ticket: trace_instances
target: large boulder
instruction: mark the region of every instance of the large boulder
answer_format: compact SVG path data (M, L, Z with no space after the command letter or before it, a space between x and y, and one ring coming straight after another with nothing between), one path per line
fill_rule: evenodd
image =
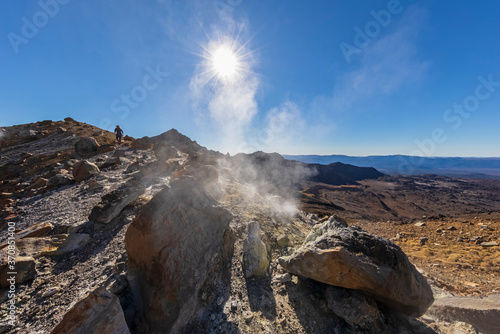
M121 212L123 208L140 197L145 192L145 187L139 183L135 182L127 182L125 185L114 191L105 195L101 198L101 202L94 207L89 217L89 220L96 221L102 223L107 224Z
M290 256L278 259L283 268L291 273L312 279L324 283L345 288L360 290L369 296L401 313L413 316L421 316L433 302L433 295L430 287L424 278L409 261L407 257L399 247L387 239L372 235L358 227L348 227L346 223L337 221L332 218L323 224L315 228L308 236L303 245Z
M93 163L89 162L85 160L82 160L74 165L73 168L72 173L75 180L75 181L79 182L89 178L93 175L98 174L100 171L98 167Z
M127 230L125 240L128 257L128 279L137 304L145 324L141 331L146 333L176 333L186 325L195 312L198 305L198 292L209 273L209 269L220 250L224 233L228 229L232 216L230 212L218 205L217 201L193 177L182 177L172 182L170 186L157 193L149 203L145 205Z
M119 298L102 287L99 287L74 305L64 316L60 323L51 331L51 334L88 334L92 333L97 334L107 334L111 333L118 334L129 334L130 332L126 323L123 311L120 304Z
M99 145L95 139L91 137L80 137L76 143L75 144L75 151L78 153L82 154L86 154L94 152L98 150L99 146Z
M246 278L247 277L262 276L266 273L269 266L269 261L266 246L260 238L260 227L258 222L253 220L248 224L247 231L247 235L243 242L243 265Z

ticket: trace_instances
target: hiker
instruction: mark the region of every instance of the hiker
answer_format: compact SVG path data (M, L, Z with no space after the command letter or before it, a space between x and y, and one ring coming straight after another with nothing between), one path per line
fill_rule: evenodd
M117 125L114 131L114 132L116 135L116 139L118 142L118 144L121 144L121 140L123 135L123 131L119 125Z

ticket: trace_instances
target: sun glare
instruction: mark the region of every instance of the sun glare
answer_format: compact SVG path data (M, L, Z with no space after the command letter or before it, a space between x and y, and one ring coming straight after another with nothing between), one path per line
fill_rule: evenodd
M232 79L236 75L238 71L239 63L236 54L228 47L223 45L220 46L213 52L211 61L212 63L213 70L217 76L221 79Z
M210 84L216 86L220 84L225 85L232 85L249 75L253 74L251 69L253 56L252 52L245 48L246 43L240 44L237 40L228 38L209 40L208 46L202 47L204 51L200 56L203 60L200 73L201 85Z

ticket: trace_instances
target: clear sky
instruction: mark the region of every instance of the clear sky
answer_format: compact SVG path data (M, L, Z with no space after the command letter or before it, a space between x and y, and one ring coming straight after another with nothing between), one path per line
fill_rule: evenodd
M132 137L153 136L174 128L209 148L229 152L260 150L285 154L332 154L365 155L401 154L436 156L500 156L500 1L406 0L375 1L207 0L201 1L170 0L85 0L19 0L4 2L0 15L0 126L69 117L111 130L118 124Z

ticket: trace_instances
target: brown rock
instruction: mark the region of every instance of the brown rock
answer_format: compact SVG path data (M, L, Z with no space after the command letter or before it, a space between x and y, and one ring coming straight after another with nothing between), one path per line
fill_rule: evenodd
M51 332L51 334L91 334L107 334L111 333L116 334L126 334L130 333L126 323L124 315L119 300L115 295L100 287L75 304L64 316L62 320Z
M433 302L433 294L425 279L409 261L407 257L399 247L387 239L372 235L358 227L347 227L346 223L335 221L332 217L329 221L313 229L301 247L290 256L278 259L283 268L291 273L316 280L323 283L346 288L359 290L378 301L383 303L401 313L416 316L422 315Z
M70 234L61 234L36 238L32 237L20 239L16 243L20 255L25 256L30 256L34 258L37 258L41 256L46 256L60 254L77 250L83 247L90 241L90 237L88 234L80 233L74 233Z
M75 164L72 171L73 176L76 181L79 182L89 178L93 175L98 174L100 171L98 167L94 164L85 160L84 160Z
M104 169L106 168L115 166L121 164L121 159L118 157L111 157L113 158L109 158L99 164L98 166L100 169Z
M44 178L37 178L34 182L34 183L30 185L27 189L29 190L34 189L38 189L46 186L48 180Z
M133 141L131 145L131 148L134 149L152 149L153 147L153 143L150 142L148 137L143 137L145 138L140 138Z
M51 188L53 187L57 187L70 184L73 183L73 180L67 176L61 174L57 174L52 177L48 179L47 186L47 187Z
M110 144L106 144L104 145L100 145L96 151L96 154L100 154L102 153L114 151L117 148L114 145Z
M51 232L53 228L53 225L49 223L40 223L31 226L19 232L15 235L16 240L32 237L41 237L45 236ZM5 248L8 244L8 239L0 244L0 249L1 249Z
M206 278L215 255L220 251L224 233L232 218L231 213L219 206L213 197L192 177L184 177L172 182L170 188L166 188L156 194L150 202L146 204L127 230L125 240L128 257L128 279L140 312L146 324L144 331L154 333L176 333L192 318L198 306L198 293L201 285Z

